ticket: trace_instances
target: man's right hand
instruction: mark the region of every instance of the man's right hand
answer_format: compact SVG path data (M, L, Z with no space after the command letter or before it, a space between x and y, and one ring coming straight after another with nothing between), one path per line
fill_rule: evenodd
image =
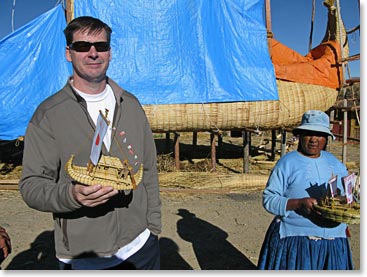
M79 183L75 183L77 184L74 184L72 189L72 193L74 197L78 202L84 206L90 207L94 207L105 203L112 197L118 194L118 190L117 190L110 186L104 187L101 185L86 186Z

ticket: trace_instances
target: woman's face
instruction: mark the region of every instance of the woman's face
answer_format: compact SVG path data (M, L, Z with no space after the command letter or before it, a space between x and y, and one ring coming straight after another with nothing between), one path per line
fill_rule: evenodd
M299 150L302 154L311 158L316 158L320 156L320 152L325 149L326 144L328 135L324 133L320 132L308 131L301 131L299 137L299 142L300 146Z

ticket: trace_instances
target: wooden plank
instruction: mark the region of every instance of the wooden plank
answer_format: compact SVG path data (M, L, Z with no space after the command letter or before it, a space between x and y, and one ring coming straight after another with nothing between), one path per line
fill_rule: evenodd
M19 179L0 179L0 185L11 184L17 184L19 183Z
M0 190L16 190L20 189L18 187L19 179L0 179Z

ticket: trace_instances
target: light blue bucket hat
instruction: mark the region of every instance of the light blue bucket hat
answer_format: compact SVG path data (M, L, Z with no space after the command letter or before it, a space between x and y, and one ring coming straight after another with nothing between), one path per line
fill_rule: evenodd
M331 136L334 141L335 137L330 130L330 127L329 116L324 112L317 110L310 110L306 112L305 112L302 117L301 125L294 129L293 130L293 134L295 135L299 134L299 131L306 130L320 132L325 133L330 136Z

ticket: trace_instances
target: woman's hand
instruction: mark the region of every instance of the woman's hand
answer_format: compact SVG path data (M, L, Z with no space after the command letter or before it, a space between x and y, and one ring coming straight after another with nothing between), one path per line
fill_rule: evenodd
M287 203L287 210L301 210L309 214L312 212L315 212L314 207L314 205L317 205L318 203L316 199L307 197L308 198L294 199L289 199Z

